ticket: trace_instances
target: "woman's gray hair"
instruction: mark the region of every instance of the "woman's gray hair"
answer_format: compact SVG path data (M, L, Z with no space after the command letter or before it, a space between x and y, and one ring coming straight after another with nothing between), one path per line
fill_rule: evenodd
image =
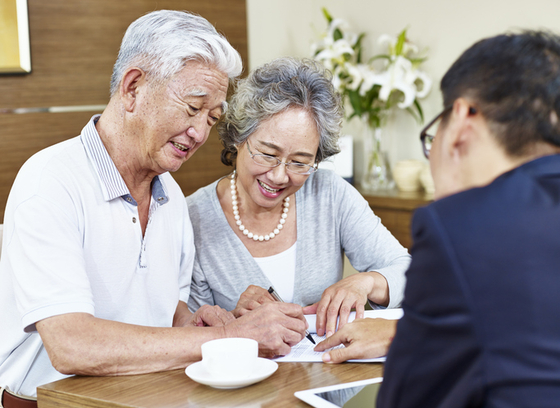
M168 10L159 10L147 14L139 18L129 26L123 38L118 56L112 72L110 91L112 96L116 94L121 80L126 70L134 66L144 69L158 81L162 82L170 78L181 70L188 60L199 60L214 66L220 71L232 78L239 76L242 70L242 61L240 55L229 43L207 20L200 16L188 12Z
M252 134L256 131L262 122L290 108L299 107L309 112L315 121L320 137L320 142L316 157L317 163L339 152L338 140L340 133L343 114L341 99L332 86L330 72L325 70L321 64L311 60L300 60L293 58L279 58L256 69L247 78L239 80L236 91L229 102L228 109L218 127L218 132L224 148L221 155L222 162L227 165L233 165L237 156L236 146L240 145Z

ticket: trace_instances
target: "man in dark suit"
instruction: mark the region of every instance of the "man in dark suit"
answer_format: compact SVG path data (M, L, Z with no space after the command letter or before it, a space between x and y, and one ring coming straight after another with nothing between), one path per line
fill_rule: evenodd
M441 81L445 110L422 132L425 154L429 157L436 188L436 201L415 213L413 224L414 243L403 305L404 316L397 325L397 332L389 352L377 407L560 407L560 170L560 37L544 32L525 32L521 34L502 35L480 41L467 50L452 66ZM346 325L339 336L358 354L369 347L366 340L352 339L352 325ZM435 124L437 131L430 136Z

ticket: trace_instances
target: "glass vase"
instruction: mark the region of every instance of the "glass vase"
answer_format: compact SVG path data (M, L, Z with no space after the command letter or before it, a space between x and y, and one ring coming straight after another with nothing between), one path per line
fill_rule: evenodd
M364 123L363 130L365 158L365 168L362 180L362 187L367 190L373 190L373 191L393 189L395 184L392 175L387 153L383 146L383 131L381 127L373 128Z

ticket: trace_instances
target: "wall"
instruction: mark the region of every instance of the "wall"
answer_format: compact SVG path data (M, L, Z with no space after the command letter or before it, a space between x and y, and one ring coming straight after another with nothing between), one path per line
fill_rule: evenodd
M191 10L205 17L228 37L233 46L239 51L246 64L247 58L247 37L245 0L215 0L210 3L193 0L82 0L78 1L56 0L28 0L32 67L33 71L30 75L10 76L0 76L0 224L3 219L5 204L9 191L19 167L34 153L50 145L77 135L95 112L2 114L2 110L17 108L88 105L104 105L109 101L109 80L123 34L130 23L147 12L159 9ZM219 158L221 147L214 130L207 142L174 176L187 195L227 173L229 169L222 165Z
M376 44L377 37L385 33L395 35L407 26L409 38L422 49L427 47L429 59L423 67L434 80L434 89L422 104L425 112L426 120L430 120L442 107L438 89L440 80L447 69L462 51L479 39L517 28L547 28L560 33L560 0L534 0L529 2L518 0L472 0L463 2L444 0L411 0L389 1L359 0L247 0L249 43L249 65L253 68L276 57L287 56L308 57L311 42L317 38L316 34L324 31L326 25L321 12L321 7L327 7L333 16L347 21L354 32L366 32L365 57L372 56L380 51ZM424 160L418 138L421 127L405 112L397 112L385 132L392 164L399 160L411 158ZM359 151L359 138L357 126L350 125L345 128L347 132L358 136L354 151ZM359 179L362 158L358 156L355 160L355 174Z

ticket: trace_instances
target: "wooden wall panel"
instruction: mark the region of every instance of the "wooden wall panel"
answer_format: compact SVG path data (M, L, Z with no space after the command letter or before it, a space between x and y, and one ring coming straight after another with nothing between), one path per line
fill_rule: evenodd
M240 53L247 67L247 37L245 0L215 0L211 2L195 0L82 0L78 1L56 0L28 0L31 46L32 74L19 76L0 76L0 110L27 107L40 107L107 104L109 96L109 83L112 70L123 34L130 23L147 12L159 9L189 10L205 17L221 32ZM0 114L0 223L3 218L6 199L16 174L25 160L44 147L77 135L94 112L81 113L56 113ZM187 195L230 171L218 161L221 148L214 130L207 142L174 176Z

